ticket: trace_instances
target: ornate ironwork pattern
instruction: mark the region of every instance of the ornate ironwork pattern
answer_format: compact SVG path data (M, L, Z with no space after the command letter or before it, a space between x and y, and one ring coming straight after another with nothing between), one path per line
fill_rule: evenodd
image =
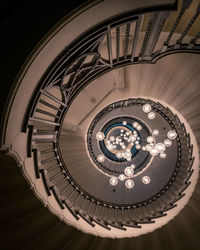
M177 131L178 137L178 155L177 168L172 178L167 186L158 194L141 204L130 204L126 207L119 204L106 204L104 201L96 199L82 189L73 179L68 172L62 160L59 148L59 138L60 128L64 118L72 102L84 87L99 76L115 68L131 64L146 63L154 63L160 58L169 54L181 52L196 53L200 53L200 45L196 43L199 36L199 31L191 40L189 44L182 43L183 39L192 26L199 13L199 8L179 39L173 45L169 45L170 40L185 11L189 6L190 1L183 1L183 6L168 36L161 49L154 52L157 43L164 24L169 17L170 11L173 11L174 6L168 6L160 8L151 9L147 9L126 13L123 15L113 18L87 32L67 47L54 61L48 69L39 83L28 108L22 127L24 133L28 128L27 157L33 156L35 169L35 178L42 178L48 196L53 195L62 209L67 208L76 219L83 218L93 227L96 223L109 230L111 226L126 230L124 226L139 227L144 223L153 223L155 218L166 215L166 211L176 206L175 202L184 196L184 191L190 183L189 179L192 173L191 169L193 164L192 149L190 142L190 136L186 131L184 126L174 114L159 103L147 100L171 125ZM149 18L147 27L141 50L136 53L137 44L141 30L141 23L144 13L151 12ZM131 105L134 101L138 106L147 101L139 98L139 99L128 100L127 103L119 102L113 105ZM126 29L125 38L125 44L122 56L120 52L122 35L121 32L123 25ZM112 32L116 31L116 41L114 44ZM107 111L117 107L112 105L107 107ZM132 37L131 28L134 23L135 29ZM170 192L170 199L166 194Z
M148 13L148 10L141 10L137 12L131 12L107 21L80 37L66 48L55 60L49 68L40 82L27 111L22 130L25 131L27 127L29 119L34 119L37 112L45 112L37 109L37 101L41 99L43 94L55 99L48 92L48 88L55 87L60 89L62 96L60 111L54 119L55 123L61 123L64 115L72 101L83 88L93 80L99 76L115 68L125 65L143 63L155 63L160 58L169 54L181 52L195 53L199 53L200 49L200 45L196 43L199 36L199 32L192 38L190 43L184 45L178 40L172 45L169 46L169 42L178 24L182 17L184 12L190 5L190 0L184 0L180 14L174 24L162 48L158 51L154 51L164 24L169 17L170 11L175 6L162 9L158 8L154 10L150 10L149 20L141 49L136 56L136 49L141 29L141 21L144 15L140 12ZM123 36L120 32L123 27L126 27L125 41L125 45L122 56L119 56L120 44L122 42ZM181 37L186 35L191 28L194 22L193 18L186 28ZM131 28L134 23L135 29L133 37L127 41L130 36ZM199 14L199 5L194 15L196 20ZM116 39L111 36L113 31L116 31ZM108 52L102 54L102 47ZM47 114L49 117L53 114ZM116 40L116 43L112 42ZM64 113L61 111L64 109Z

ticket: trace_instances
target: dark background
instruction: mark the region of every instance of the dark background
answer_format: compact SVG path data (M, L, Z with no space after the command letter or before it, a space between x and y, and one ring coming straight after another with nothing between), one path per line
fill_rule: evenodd
M14 81L20 69L28 56L34 48L51 28L59 22L64 16L83 4L91 1L77 0L60 0L56 1L38 0L0 0L0 44L1 78L0 82L1 86L1 99L0 114L2 114L2 109Z
M0 156L0 250L43 249L59 249L91 249L95 250L118 249L124 249L141 250L146 249L163 250L167 249L182 250L186 249L195 250L200 249L200 243L199 239L200 229L200 215L199 182L198 184L195 193L186 207L175 219L162 228L150 234L141 236L136 238L116 240L108 239L103 239L85 234L61 222L57 217L50 213L34 195L27 182L21 173L20 169L12 158L1 153ZM16 76L28 56L45 34L60 20L68 13L81 4L87 1L73 0L58 1L34 0L0 0L0 50L1 74L0 82L1 86L0 97L1 97L0 114L2 114L3 107Z

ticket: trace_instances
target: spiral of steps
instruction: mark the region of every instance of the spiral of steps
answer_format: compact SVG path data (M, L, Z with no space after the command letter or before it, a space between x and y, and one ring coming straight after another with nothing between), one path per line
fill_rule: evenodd
M147 249L199 249L198 237L199 227L199 198L198 163L200 142L199 111L200 44L199 33L199 18L200 6L198 1L184 0L177 4L170 0L163 4L153 3L123 14L110 16L108 20L101 22L85 33L60 52L57 57L48 68L37 81L37 87L24 110L20 124L21 133L13 132L14 120L10 114L5 112L4 117L11 117L9 122L3 126L1 138L1 210L1 233L3 241L3 249ZM131 99L132 97L144 104L148 101L154 109L161 107L163 114L172 124L178 135L180 146L179 167L172 185L167 186L167 191L148 204L135 206L115 204L110 204L102 199L96 199L97 194L109 189L104 187L106 178L94 166L87 148L87 132L93 118L107 106L117 101ZM125 233L128 227L138 230L163 218L180 203L188 189L190 193L188 205L183 202L182 209L174 219L158 229L151 233L142 235L137 230L133 238ZM106 237L128 237L123 239L110 239ZM92 9L91 0L85 5ZM106 231L113 233L109 236ZM25 153L25 158L21 157Z

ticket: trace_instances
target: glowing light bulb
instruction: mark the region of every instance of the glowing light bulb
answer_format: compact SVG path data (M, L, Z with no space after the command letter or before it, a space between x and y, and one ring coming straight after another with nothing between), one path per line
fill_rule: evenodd
M154 129L153 131L153 135L155 135L155 136L159 134L159 130L158 129Z
M134 171L132 167L126 167L124 170L125 175L129 177L133 175L134 173Z
M110 141L113 142L115 141L115 137L114 136L110 136Z
M143 151L146 151L146 147L144 145L142 148Z
M158 150L154 148L152 148L150 149L150 153L152 156L156 156L158 154Z
M141 125L137 125L136 128L136 129L140 131L142 128L142 126Z
M156 148L159 153L160 153L164 151L165 149L165 145L162 143L158 143L155 145L155 150Z
M126 177L124 174L120 174L122 175L119 175L119 179L122 181L123 181L127 178Z
M125 184L126 188L130 189L134 187L134 183L133 180L129 179L127 180L126 180Z
M143 105L143 110L145 113L149 113L151 110L151 105L150 104L147 104Z
M115 177L111 177L110 180L110 184L114 186L118 184L118 179Z
M176 132L172 130L171 130L167 133L167 137L170 139L175 139L177 136Z
M141 149L141 145L139 144L137 144L136 147L136 149L139 149L137 150Z
M170 147L172 145L172 141L168 139L167 138L164 142L164 144L166 147Z
M110 150L113 150L113 145L112 144L108 144L107 148Z
M131 152L127 151L125 153L125 158L127 159L132 157L132 156Z
M163 152L161 153L160 154L161 159L162 158L166 158L166 154L167 153Z
M128 122L124 121L121 123L125 126L128 124L126 123Z
M149 143L153 143L154 142L154 138L152 136L148 136L147 139L148 144Z
M100 162L104 162L105 158L105 156L101 154L97 156L97 160Z
M136 166L133 164L131 164L131 168L135 169Z
M104 140L105 136L103 132L98 132L96 135L96 139L100 141Z
M150 112L149 114L148 112L148 118L150 119L154 119L155 117L155 113L154 112Z
M149 151L151 150L152 146L149 144L146 145L146 150Z
M120 159L123 157L122 153L120 152L119 151L116 155L117 158Z
M151 181L149 176L145 176L142 178L142 182L145 184L149 184L150 182Z
M133 124L132 124L135 129L138 125L138 122L133 122Z
M132 135L128 138L130 138L130 141L134 142L136 139L137 138L133 135Z

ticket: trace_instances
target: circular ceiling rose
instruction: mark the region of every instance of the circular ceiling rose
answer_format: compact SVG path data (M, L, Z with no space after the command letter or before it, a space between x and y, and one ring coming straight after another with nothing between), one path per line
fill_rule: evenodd
M164 211L173 208L173 204L172 199L176 202L177 196L181 195L181 191L187 184L184 176L179 190L177 189L176 180L180 179L179 172L186 168L181 151L181 147L187 147L189 139L185 133L185 129L176 115L171 110L169 115L169 107L165 107L159 103L149 99L139 98L133 98L131 99L118 101L103 108L92 120L87 132L87 138L85 146L88 152L91 165L87 165L88 179L93 178L96 184L102 178L101 188L97 190L93 187L85 187L85 192L93 194L93 199L101 200L105 204L110 205L120 211L131 206L133 210L142 206L147 211L152 210L152 216L148 211L148 218L142 219L152 221L156 212L153 208L153 204L158 201L164 209L159 212L160 217L165 215ZM149 110L155 114L154 119L150 119L144 107L150 107ZM94 168L99 174L97 178L88 172ZM102 163L97 160L98 155L104 155L106 159ZM164 195L170 195L170 201L167 206ZM96 139L96 134L103 134L103 140ZM84 186L81 180L78 176L76 180L79 185ZM191 159L191 151L189 146L186 152ZM191 171L186 171L189 176Z

